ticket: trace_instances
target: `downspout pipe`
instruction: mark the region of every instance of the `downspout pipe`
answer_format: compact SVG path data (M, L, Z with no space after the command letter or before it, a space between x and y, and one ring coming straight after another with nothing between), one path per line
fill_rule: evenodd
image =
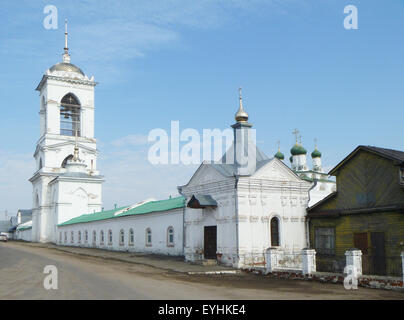
M185 243L186 239L185 228L185 218L186 202L186 198L183 194L182 192L182 188L180 187L176 188L178 189L179 194L185 198L183 210L183 218L182 229L183 227L182 233L183 237L182 248L182 252L185 260Z
M309 248L310 248L310 233L309 226L310 218L307 217L307 208L306 211L306 247ZM310 193L317 185L318 181L316 180L315 179L313 186L312 185L308 191L308 204L309 204L311 200Z

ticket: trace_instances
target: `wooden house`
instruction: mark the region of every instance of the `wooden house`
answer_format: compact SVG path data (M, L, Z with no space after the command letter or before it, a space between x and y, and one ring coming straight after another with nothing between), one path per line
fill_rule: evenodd
M400 255L404 248L404 152L376 147L364 146L359 146L328 173L336 177L337 191L331 194L326 198L307 209L310 238L310 244L317 252L317 271L343 272L345 264L345 251L351 248L359 248L362 252L363 274L399 276L403 275Z

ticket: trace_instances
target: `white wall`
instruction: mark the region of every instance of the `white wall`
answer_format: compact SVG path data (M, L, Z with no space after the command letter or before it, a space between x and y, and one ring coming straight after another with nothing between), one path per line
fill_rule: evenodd
M111 250L138 252L179 256L183 256L183 208L168 211L144 214L106 220L94 222L58 227L57 234L57 244L69 246L88 247L92 247ZM167 246L167 231L169 227L174 227L174 246ZM152 232L152 246L146 246L146 228L150 228ZM132 227L134 231L134 246L129 246L129 231ZM120 245L119 234L123 228L125 237L124 245ZM112 245L108 243L108 230L112 230L113 236L113 240ZM105 239L104 244L100 243L100 236L101 230L103 230ZM78 232L81 231L82 236L81 243L78 243ZM97 238L95 243L93 243L93 231L96 231ZM87 229L89 238L85 243L85 233ZM71 243L71 234L72 230L74 234L74 243ZM65 242L65 231L67 234L67 242ZM60 233L62 233L62 241L60 241Z
M21 240L29 242L33 241L32 240L31 238L32 234L32 229L28 229L23 231L19 230L16 231L16 238L17 240Z

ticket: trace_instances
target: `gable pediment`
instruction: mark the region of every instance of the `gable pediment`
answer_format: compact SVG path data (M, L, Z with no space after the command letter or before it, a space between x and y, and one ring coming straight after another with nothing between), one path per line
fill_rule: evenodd
M222 174L211 165L207 163L202 163L200 167L199 167L191 178L187 185L186 184L187 187L192 186L200 185L212 182L219 181L223 180L226 177Z
M290 182L302 182L302 179L296 175L293 171L282 162L275 158L269 162L259 169L252 177L256 179L263 179L275 181Z

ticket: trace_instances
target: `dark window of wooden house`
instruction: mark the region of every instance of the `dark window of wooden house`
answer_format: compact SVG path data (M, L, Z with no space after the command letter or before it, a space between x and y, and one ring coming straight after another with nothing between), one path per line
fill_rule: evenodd
M280 246L279 235L279 222L278 218L272 218L271 221L271 246L275 247L276 246Z
M322 227L318 228L315 228L315 249L319 254L330 255L334 255L335 253L335 229L333 228L327 228Z

